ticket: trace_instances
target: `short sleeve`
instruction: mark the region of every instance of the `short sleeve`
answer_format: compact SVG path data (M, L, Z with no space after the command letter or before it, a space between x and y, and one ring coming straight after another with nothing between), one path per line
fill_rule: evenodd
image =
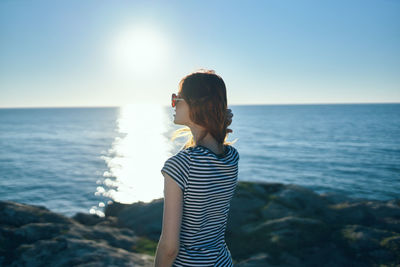
M183 192L186 188L188 181L189 172L190 164L190 159L188 154L183 150L166 160L163 167L160 171L167 173L171 178L175 180L180 188L181 188Z

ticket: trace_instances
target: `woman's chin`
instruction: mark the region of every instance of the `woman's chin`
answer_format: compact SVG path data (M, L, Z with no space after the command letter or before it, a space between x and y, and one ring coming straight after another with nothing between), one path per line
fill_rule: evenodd
M184 125L178 121L175 119L174 118L174 122L173 120L174 124L179 125Z

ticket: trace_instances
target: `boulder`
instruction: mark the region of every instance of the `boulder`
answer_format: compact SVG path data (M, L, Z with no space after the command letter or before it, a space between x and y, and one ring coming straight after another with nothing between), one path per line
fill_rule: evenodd
M395 266L400 263L400 198L384 201L351 198L338 193L330 193L318 194L311 190L300 186L291 184L244 182L240 181L231 202L225 238L235 266ZM90 214L78 213L71 218L49 211L44 207L6 201L0 201L0 266L153 266L154 256L161 233L163 210L163 198L148 203L140 202L129 204L112 202L105 207L105 218Z
M0 266L118 266L154 266L153 248L150 252L147 247L148 243L147 239L136 235L132 229L116 227L116 218L98 218L92 215L78 214L74 216L77 220L49 211L44 207L6 201L0 201Z

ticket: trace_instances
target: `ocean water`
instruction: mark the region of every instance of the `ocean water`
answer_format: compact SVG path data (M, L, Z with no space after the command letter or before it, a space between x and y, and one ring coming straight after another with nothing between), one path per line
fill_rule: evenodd
M163 177L160 171L166 159L180 150L185 140L181 138L171 142L169 138L173 131L182 126L173 124L173 108L142 104L111 108L46 108L0 109L0 199L45 206L51 210L71 216L78 212L88 212L103 215L103 207L112 200L128 203L139 201L147 202L163 196ZM289 105L231 106L234 116L228 141L237 141L234 145L240 153L239 181L262 181L299 184L314 190L319 193L338 192L354 197L385 200L400 197L400 104L330 104L326 105Z

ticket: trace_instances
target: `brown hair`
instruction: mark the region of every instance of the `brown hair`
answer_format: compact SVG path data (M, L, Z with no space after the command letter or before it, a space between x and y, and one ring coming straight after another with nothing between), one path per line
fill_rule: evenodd
M179 84L179 94L187 103L189 107L189 116L190 120L198 125L202 126L205 130L203 134L198 140L202 140L209 132L219 144L232 144L235 142L226 142L228 135L232 130L227 128L227 104L226 87L223 79L212 70L207 70L201 69L182 78ZM184 147L185 148L190 147L195 145L190 129L187 127L176 130L172 139L173 141L181 133L187 132L183 135L190 135Z

